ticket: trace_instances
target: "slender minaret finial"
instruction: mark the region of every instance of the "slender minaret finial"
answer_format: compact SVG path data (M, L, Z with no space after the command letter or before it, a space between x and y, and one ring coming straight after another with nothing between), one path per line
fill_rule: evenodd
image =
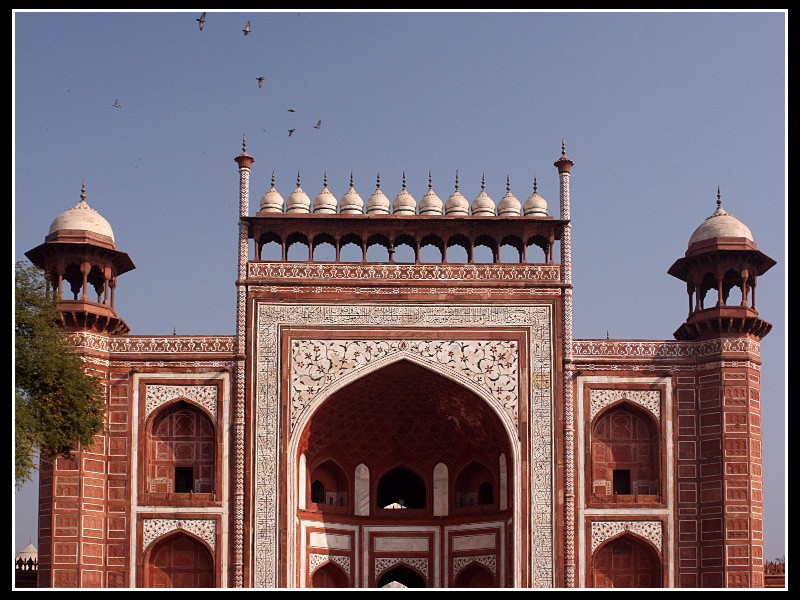
M80 197L82 201L85 201L86 195L86 191L85 180L82 180L82 184Z
M173 335L176 335L176 328L174 325L173 330Z
M324 188L327 188L327 172L325 169L324 173L324 177L323 181L324 185Z
M485 174L482 175L481 192L483 192L485 191Z
M717 207L720 208L721 208L721 198L720 189L718 185L717 194Z
M562 140L562 156L564 156L566 155L565 150L565 141L563 137Z
M537 193L537 181L536 177L534 177L534 181L533 190L534 193Z
M298 169L297 180L297 187L300 188L300 172Z
M274 188L275 184L275 172L273 169L272 173L271 182L271 187Z
M608 340L610 339L609 335L609 331L607 329L607 333L606 338Z
M459 188L458 175L458 170L456 170L455 181L455 192L458 192Z
M353 188L354 184L353 172L351 170L350 179L350 188Z
M376 189L380 190L380 175L378 171L377 176Z
M243 132L243 140L242 149L243 153L246 153L246 136Z
M507 193L510 193L510 177L511 176L507 175L507 182L506 189Z
M404 171L403 172L402 189L405 190L406 190L406 175Z
M431 170L429 170L429 191L433 190L432 189L432 179Z

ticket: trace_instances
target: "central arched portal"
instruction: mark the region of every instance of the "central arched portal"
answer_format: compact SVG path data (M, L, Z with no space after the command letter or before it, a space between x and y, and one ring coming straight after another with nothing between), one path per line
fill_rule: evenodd
M506 587L513 584L514 479L512 467L515 455L506 427L488 401L453 379L409 360L400 360L365 375L338 389L322 402L305 423L296 445L296 504L297 542L295 550L298 584L306 588L330 579L314 574L332 561L348 576L337 581L350 587L381 587L394 580L394 573L413 573L421 587L454 587L479 564L483 587Z

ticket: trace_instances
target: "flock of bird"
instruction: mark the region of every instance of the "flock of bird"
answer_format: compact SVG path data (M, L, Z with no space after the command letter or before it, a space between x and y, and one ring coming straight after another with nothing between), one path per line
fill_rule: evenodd
M206 22L207 13L203 12L196 20L199 26L199 30L202 31ZM245 37L252 32L250 19L246 23L245 27L242 31ZM259 88L262 88L265 80L265 76L258 76L256 78ZM288 136L292 137L298 129L293 128L288 130ZM321 120L318 120L312 127L316 129L321 129ZM117 108L122 108L117 99L113 105ZM288 112L295 113L295 109L289 108Z

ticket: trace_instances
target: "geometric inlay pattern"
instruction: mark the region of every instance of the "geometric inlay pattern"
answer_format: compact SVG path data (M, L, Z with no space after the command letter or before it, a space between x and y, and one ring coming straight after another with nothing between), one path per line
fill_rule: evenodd
M357 370L376 361L400 353L407 353L429 363L442 367L460 374L488 392L501 404L516 426L518 422L517 341L491 341L423 340L417 341L395 340L294 340L292 349L291 404L292 408L291 425L293 430L298 419L315 397L349 372Z
M660 393L656 390L625 390L603 389L592 389L590 393L590 404L591 418L594 418L605 406L622 399L626 399L641 406L654 415L657 421L660 421Z
M460 571L466 566L472 562L476 562L485 566L491 571L493 575L496 575L496 555L486 555L484 556L476 556L458 557L453 559L453 578L455 579Z
M591 549L592 553L606 540L619 534L625 532L633 533L651 542L657 549L660 554L662 554L662 542L663 534L661 521L594 521L591 527Z
M216 520L187 519L143 519L143 542L142 546L145 550L153 540L175 530L181 530L189 532L193 534L207 543L213 552L215 551L216 531Z
M268 588L277 588L279 561L279 493L286 474L278 472L280 441L282 437L279 412L282 380L281 352L283 327L336 327L382 329L424 328L501 327L526 328L529 341L527 351L530 381L527 398L517 398L518 403L525 402L528 408L530 447L526 457L530 470L530 518L532 545L530 566L533 586L549 588L553 586L553 433L554 429L552 377L552 312L549 304L481 305L390 303L369 304L273 303L257 303L255 326L254 454L254 509L252 532L254 548L252 562L253 586ZM477 384L453 370L474 389ZM505 407L492 396L496 404L505 411Z
M216 422L217 410L217 402L218 386L179 385L146 385L146 416L149 416L157 408L167 402L177 397L184 398L208 410Z
M374 575L377 580L379 575L379 574L396 564L403 563L413 567L420 571L424 575L427 580L428 576L428 558L411 558L405 557L401 558L397 557L388 557L384 558L375 558Z

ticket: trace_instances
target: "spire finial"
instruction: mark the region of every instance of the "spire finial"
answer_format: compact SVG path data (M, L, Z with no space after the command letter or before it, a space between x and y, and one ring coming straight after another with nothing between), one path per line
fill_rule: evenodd
M176 328L174 325L173 330L173 335L176 335Z
M327 172L328 171L324 170L324 176L323 180L324 188L327 188Z
M720 208L721 208L721 195L719 186L718 185L717 194L717 207Z
M609 331L607 329L606 339L608 340L610 339L609 335Z
M511 176L507 175L507 182L506 189L507 193L510 193L510 177Z
M81 192L80 197L82 201L85 201L86 195L86 191L85 180L82 180Z
M404 190L406 190L406 175L404 171L403 170L402 188Z
M380 175L378 171L377 176L376 188L379 190L380 188Z
M566 155L565 150L565 141L563 137L562 140L562 156L564 156Z
M429 191L433 190L432 189L432 177L431 170L429 170L429 179L428 183L429 187Z
M297 187L300 188L300 172L298 169L297 178Z
M459 188L458 173L458 169L456 170L455 179L455 192L458 192Z
M246 136L243 132L243 138L242 149L243 153L246 153Z
M354 184L353 172L351 170L350 177L350 188L353 188Z
M536 193L537 193L537 181L536 177L534 177L534 181L533 192Z
M481 192L484 192L485 190L485 174L483 174L482 177L481 188Z
M271 179L271 187L274 188L275 184L275 172L273 169Z

